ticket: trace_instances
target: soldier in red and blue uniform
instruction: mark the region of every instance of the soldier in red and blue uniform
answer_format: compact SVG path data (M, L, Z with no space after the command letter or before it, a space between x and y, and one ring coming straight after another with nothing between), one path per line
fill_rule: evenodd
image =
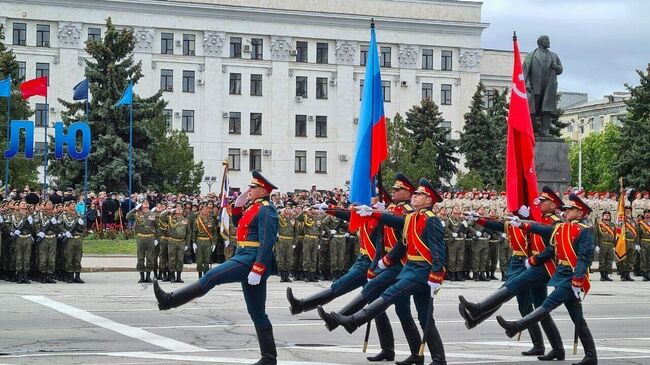
M482 301L477 303L470 302L460 295L459 312L466 322L466 327L470 329L475 327L496 312L502 304L516 297L521 315L525 316L542 305L547 296L547 284L555 270L556 266L551 255L545 252L553 249L549 240L534 234L525 234L519 229L506 222L489 221L485 219L479 218L477 223L495 231L507 232L513 247L513 253L507 271L507 280L503 286ZM548 316L540 322L551 346L551 351L545 354L543 337L538 325L531 325L528 329L533 345L532 349L521 353L526 356L538 356L541 361L564 360L565 352L560 333L552 317ZM550 187L544 186L538 198L542 216L542 223L549 225L558 225L562 221L554 212L563 205L561 200ZM517 213L527 218L530 214L528 207L522 206ZM467 219L471 221L478 218L470 214ZM535 259L538 263L537 267L530 265Z
M234 257L208 271L200 280L171 293L165 293L154 280L154 291L160 310L167 310L184 304L196 298L204 295L217 285L237 282L241 283L248 312L254 323L262 356L254 365L277 365L277 354L271 323L265 311L267 280L274 269L275 263L273 247L277 239L278 229L278 215L275 207L269 199L270 194L276 187L257 171L252 171L253 178L248 192L239 196L232 209L232 220L237 229L238 247ZM244 210L247 200L250 204Z
M528 222L522 224L516 217L512 219L511 224L516 225L521 225L522 229L542 236L550 241L554 249L545 251L543 255L538 255L538 259L530 260L532 265L541 266L545 255L552 254L559 265L547 285L556 287L538 308L518 321L508 321L497 315L497 322L505 329L508 336L512 337L519 332L549 316L552 310L564 304L574 324L585 353L584 359L573 365L596 365L598 362L595 344L592 336L583 314L580 296L581 291L587 294L590 288L589 275L590 260L594 250L594 239L593 230L587 218L592 209L575 194L570 194L568 204L564 206L566 222L553 225L546 225Z
M342 326L350 333L382 313L391 305L404 298L413 297L421 327L425 330L427 319L430 315L429 310L429 302L441 287L445 274L444 266L445 256L444 230L440 220L432 211L433 205L443 200L427 179L422 178L416 191L411 200L411 204L416 211L405 216L399 216L388 212L378 213L371 210L361 211L361 215L372 215L385 224L389 225L398 230L402 230L405 237L407 260L397 278L397 282L389 287L375 300L362 310L350 315L342 315L332 311L324 320L328 322L332 322ZM425 337L431 353L433 365L446 364L444 348L433 318L429 318L431 322ZM424 359L408 359L407 364L421 364Z

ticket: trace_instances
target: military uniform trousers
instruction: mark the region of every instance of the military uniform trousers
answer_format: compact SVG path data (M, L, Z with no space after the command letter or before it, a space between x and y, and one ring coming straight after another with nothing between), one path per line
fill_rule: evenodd
M644 239L640 239L640 246L641 250L640 252L641 270L646 272L650 272L650 238L642 238Z
M161 236L159 239L159 269L163 271L169 271L169 250L168 252L169 238L166 236Z
M300 236L295 238L295 248L293 251L293 263L292 268L297 271L302 271L303 269L303 245L304 239Z
M42 273L53 274L55 270L56 257L57 241L56 235L46 235L39 244L40 246L39 269Z
M508 278L504 285L512 295L516 295L520 314L524 316L529 313L535 308L541 306L547 296L547 284L550 278L543 264L526 269L524 262L527 258L523 256L511 256L511 266L508 271Z
M488 260L488 256L489 244L487 239L477 239L473 241L472 250L472 271L477 272L484 272L489 270L487 264Z
M459 272L464 270L465 241L464 239L453 239L448 240L449 266L449 272Z
M489 243L488 252L487 269L491 272L495 272L498 264L499 263L498 256L498 248L500 241L498 240L490 240Z
M197 248L195 253L196 255L196 268L198 272L207 272L210 268L210 263L212 251L212 241L207 237L205 238L198 238L196 242Z
M600 251L599 254L599 272L610 273L612 272L612 264L614 260L614 242L608 243L602 242L599 246Z
M80 236L73 236L66 241L65 246L64 254L65 258L65 271L70 272L80 272L82 267L81 266L81 262L83 251L82 240Z
M294 240L293 237L285 236L279 236L278 241L274 247L276 250L276 258L278 266L278 270L281 272L290 271L293 265L293 244Z
M330 263L331 259L330 248L330 239L321 239L320 242L320 247L318 250L318 268L321 273L330 272L331 267Z
M345 247L346 243L346 237L343 235L339 235L337 234L331 239L330 244L330 255L331 271L340 271L344 270Z
M463 264L461 267L461 271L471 271L472 269L473 258L472 251L473 244L474 240L472 239L467 239L466 237L464 247L464 259Z
M348 269L352 266L355 261L359 251L360 247L360 243L357 235L351 235L346 239L345 249L344 266L344 270Z
M622 261L617 263L620 267L621 271L633 271L636 258L635 241L626 239L626 258Z
M315 272L317 269L317 260L319 239L318 236L310 235L305 235L303 246L303 271L308 272Z
M512 249L510 245L507 240L503 239L498 243L498 253L499 267L502 274L507 276L509 264L510 257L512 256Z
M185 247L185 241L180 239L176 239L169 237L168 240L168 270L171 271L182 272L183 270Z
M65 256L65 248L66 244L60 238L58 239L57 240L56 250L55 267L55 271L59 271L60 272L65 271L65 265L66 261Z
M15 262L14 245L10 241L8 235L3 235L2 242L2 269L5 271L11 271L11 263L14 259L14 272L15 270Z
M365 285L367 282L367 272L371 262L370 258L366 255L359 255L350 269L342 276L339 279L332 283L331 288L333 291L335 296L338 297L343 295Z
M376 277L366 283L363 288L361 293L368 302L369 303L376 299L388 288L397 282L397 278L403 267L402 263L398 263L378 272ZM395 306L395 311L401 322L410 321L413 319L410 305L410 296L401 296L395 298L394 302Z
M248 312L255 326L270 326L271 324L265 310L267 290L266 290L269 271L264 274L260 284L254 286L247 283L247 278L252 268L252 262L249 264L238 261L237 257L240 250L255 250L248 253L254 257L258 249L250 247L238 248L234 257L219 265L214 267L198 280L205 294L217 285L229 283L241 283L243 293Z
M155 236L152 234L136 234L137 252L137 263L136 267L137 271L141 272L148 271L152 271L154 267L154 242Z
M34 243L32 236L29 234L25 235L20 235L16 238L15 243L15 265L16 271L29 271L30 269L31 252L33 241Z

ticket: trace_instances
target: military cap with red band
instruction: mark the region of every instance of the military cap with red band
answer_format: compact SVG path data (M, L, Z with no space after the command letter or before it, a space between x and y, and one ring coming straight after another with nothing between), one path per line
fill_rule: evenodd
M249 186L253 188L256 187L261 187L265 189L268 193L271 193L274 189L278 188L274 185L267 179L257 170L253 170L252 173L252 177L253 177Z
M437 192L431 184L426 178L421 178L419 182L419 185L416 191L416 194L423 194L427 195L432 198L434 203L438 202L442 202L443 199Z
M415 192L416 188L415 187L405 175L399 172L395 175L395 180L396 180L393 186L391 187L394 189L403 189L407 190L412 193Z
M582 211L586 214L588 214L592 212L592 210L578 195L574 194L570 194L569 197L569 201L566 205L561 208L563 210L574 208L580 209Z
M564 204L562 200L550 187L546 186L542 187L542 192L539 197L540 200L548 200L552 201L559 207L560 207Z

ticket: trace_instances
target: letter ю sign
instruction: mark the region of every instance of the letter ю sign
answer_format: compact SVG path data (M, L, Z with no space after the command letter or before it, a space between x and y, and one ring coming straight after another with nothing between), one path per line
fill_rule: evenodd
M59 121L55 123L55 159L62 159L64 156L64 146L67 147L68 156L76 160L83 160L87 158L90 152L91 144L91 131L89 125L85 122L74 122L67 127L67 134L63 122ZM8 147L3 156L7 159L13 158L18 154L21 136L21 131L24 131L25 141L25 151L24 156L27 158L32 158L34 153L34 122L26 120L12 120L10 126L10 137ZM77 150L77 143L79 136L81 144L81 150Z

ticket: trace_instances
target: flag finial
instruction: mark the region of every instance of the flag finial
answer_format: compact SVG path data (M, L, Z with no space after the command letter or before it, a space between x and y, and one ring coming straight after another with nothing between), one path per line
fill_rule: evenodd
M516 31L513 31L513 41L516 41L517 39Z
M371 25L370 23L371 29L373 29L375 28L374 18L371 18Z

